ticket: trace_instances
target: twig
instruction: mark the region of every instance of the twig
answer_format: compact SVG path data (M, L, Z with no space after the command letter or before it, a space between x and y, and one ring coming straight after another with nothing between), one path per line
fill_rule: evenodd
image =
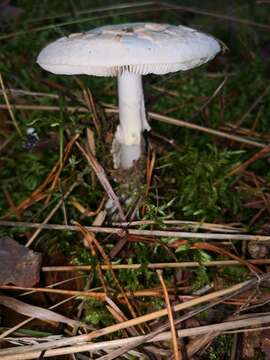
M125 229L118 227L107 227L85 226L86 229L95 233L99 233L116 234L122 237L124 234L137 235L160 237L176 237L188 239L202 239L223 240L258 241L270 241L270 236L259 235L241 234L231 234L211 233L189 232L174 231L158 230L149 230L129 229ZM71 225L52 224L34 223L15 221L10 221L0 220L0 226L12 227L16 227L37 228L51 230L62 230L79 231L77 226ZM145 238L146 241L150 239Z

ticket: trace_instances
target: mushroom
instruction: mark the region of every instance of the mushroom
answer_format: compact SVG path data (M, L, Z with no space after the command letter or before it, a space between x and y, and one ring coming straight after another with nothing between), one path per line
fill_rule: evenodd
M61 38L45 47L38 56L37 62L42 68L55 74L83 74L99 76L117 76L118 80L119 114L120 121L115 134L112 150L115 168L127 169L133 166L134 161L140 159L142 144L142 131L151 130L146 118L142 81L142 75L151 74L165 74L182 70L187 70L198 66L212 59L221 49L220 43L213 37L188 27L154 23L129 23L125 24L104 26L83 33L77 33Z

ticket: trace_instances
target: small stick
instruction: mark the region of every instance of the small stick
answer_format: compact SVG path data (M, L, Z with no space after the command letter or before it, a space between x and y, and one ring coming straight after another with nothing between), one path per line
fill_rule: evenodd
M112 264L111 268L115 270L134 270L147 268L148 269L164 269L169 268L173 269L182 268L205 267L228 266L245 266L236 260L219 260L221 261L197 262L188 262L162 263L138 264ZM42 272L61 272L84 271L90 271L94 268L90 265L80 265L78 266L46 266L42 267ZM270 265L270 259L247 259L246 261L252 264L257 265ZM102 270L109 270L109 265L100 265Z
M239 233L244 231L244 229L239 227L235 227L231 225L227 224L205 223L207 222L194 221L172 220L164 220L163 219L162 224L169 225L178 225L188 227L193 227L197 229L199 228L218 232L226 232ZM135 220L137 221L123 222L113 222L112 225L115 226L129 227L133 226L150 225L157 225L157 222L154 220Z
M0 104L0 109L6 110L11 109L17 110L44 111L56 112L60 112L60 106L52 106L33 104L10 104L10 107L6 104ZM84 113L89 113L89 111L86 107L78 106L79 107L73 106L65 106L64 109L65 111L73 113L77 112Z
M257 147L261 147L261 148L265 146L265 144L261 143L251 140L235 135L227 133L221 131L206 127L198 125L171 117L165 116L157 113L151 112L147 113L151 119L160 121L166 123L167 123L181 127L184 127L192 129L211 134L217 136L225 138L239 142L245 143L249 145Z
M257 241L270 241L270 236L261 235L239 234L206 233L194 232L190 232L158 230L148 230L130 229L126 229L119 227L106 227L88 226L83 227L92 232L96 233L100 233L115 234L121 236L126 234L135 235L139 235L155 237L177 237L187 239L201 239L222 240ZM79 231L78 227L73 225L51 224L37 223L33 223L17 221L10 221L0 220L0 226L12 227L16 227L37 228L51 230L62 230ZM147 241L150 239L146 238L144 239Z
M49 293L66 295L71 296L82 296L92 298L103 301L105 301L106 294L102 292L103 293L91 291L83 291L71 290L55 289L49 288L29 287L24 287L9 285L0 285L0 289L11 290L33 291L38 292Z
M259 147L263 148L267 144L257 142L257 141L247 139L243 137L224 132L210 128L202 126L189 122L181 120L171 117L152 112L148 112L148 115L151 119L160 121L166 123L195 130L207 133L232 140L250 145L250 146ZM107 107L106 109L105 107L105 112L109 114L112 113L118 113L118 109L116 108L111 108Z

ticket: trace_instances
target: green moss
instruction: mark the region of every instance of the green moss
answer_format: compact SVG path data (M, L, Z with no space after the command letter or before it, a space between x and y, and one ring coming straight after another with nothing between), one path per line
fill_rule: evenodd
M42 139L46 139L50 133L63 134L63 129L69 129L73 133L81 131L80 141L86 143L85 126L95 129L89 114L70 114L64 109L68 105L77 105L75 99L70 100L65 91L81 96L81 90L73 77L47 74L35 64L36 56L45 44L63 35L110 23L134 21L153 21L175 23L185 22L190 25L214 34L228 44L230 50L221 60L217 60L218 70L205 66L190 71L162 76L149 75L144 79L147 110L155 111L211 128L217 128L238 122L265 88L269 74L269 59L261 54L261 44L270 40L267 32L261 33L255 28L224 22L215 22L211 17L194 16L170 10L157 12L141 13L119 16L110 11L111 17L35 32L1 42L0 67L6 86L34 91L59 94L62 99L54 100L46 96L37 98L27 97L21 102L61 106L61 112L13 111L24 135L22 140L14 131L7 113L0 125L0 140L5 140L13 132L13 137L7 148L0 154L0 176L1 190L7 190L16 204L27 198L44 180L58 159L68 140L63 136L56 140L55 148L30 152L24 148L27 127L33 126ZM143 220L154 220L159 228L166 228L162 221L172 218L220 223L237 222L251 231L260 230L261 225L269 222L267 211L261 215L251 229L249 224L259 209L247 208L245 203L268 194L270 177L269 163L266 156L247 168L262 180L258 188L243 176L228 176L231 170L254 155L259 149L249 147L201 132L152 121L151 125L154 131L172 140L178 147L177 151L166 145L156 147L157 157L151 186L147 198L143 198L144 179L139 191L144 209ZM125 263L139 263L145 265L139 270L123 270L115 272L125 290L135 291L160 286L155 271L146 268L147 263L173 261L204 261L221 259L214 254L203 250L190 249L194 239L175 250L167 247L173 239L163 238L145 242L130 241L114 261ZM98 180L92 181L91 169L75 147L60 177L60 181L47 207L41 201L22 213L24 221L43 221L73 181L79 180L80 184L71 195L82 205L92 211L97 209L104 195L104 191ZM104 260L99 254L95 258L83 247L81 235L68 232L47 232L43 231L32 245L50 257L59 250L76 264L103 264ZM77 9L89 8L89 0L77 2L56 0L45 6L47 2L37 5L28 0L18 0L17 5L25 8L25 17L14 28L10 25L8 31L21 30L41 25L57 24L62 21L75 20L72 15L60 19L26 23L40 17L73 11L74 4ZM194 270L184 270L196 290L213 281L215 275L221 277L227 285L244 280L247 274L245 269L238 267L211 269L203 266ZM104 168L113 187L117 191L110 153L110 143L103 140L115 130L117 118L110 117L107 122L99 111L102 128L101 136L95 135L97 158ZM98 109L100 101L117 104L116 89L116 79L81 76L83 83L91 89ZM255 129L264 142L269 142L270 95L269 92L256 108L245 117L242 127L251 129L261 107L261 112ZM88 323L99 326L105 326L114 322L103 302L87 301L84 318ZM251 11L252 4L240 0L234 15L267 23L268 19L264 6L256 6L256 11ZM230 337L220 336L209 350L207 359L222 360L231 344ZM76 220L86 225L92 225L93 217L83 218L68 200L65 205L68 221ZM143 311L148 311L150 306L156 309L165 306L160 298L142 298L138 300ZM0 228L0 235L11 235L24 244L26 229ZM231 1L225 5L221 0L215 1L205 0L204 7L226 13L229 5L236 5ZM107 255L119 239L98 234L97 238ZM228 79L223 89L201 113L201 108L227 75ZM0 191L0 217L9 209L4 191ZM63 209L59 209L50 222L64 223ZM117 288L110 274L107 270L103 276L114 292ZM176 270L164 270L163 274L166 281L171 284ZM64 93L40 80L46 80L52 84L65 86ZM201 2L196 0L186 0L183 4L201 7ZM93 286L100 286L99 275L93 272ZM105 5L104 1L91 1L91 6ZM160 86L165 92L160 94L152 85ZM234 242L234 246L241 252L239 243ZM174 94L167 96L166 91L170 91Z
M234 191L232 186L234 178L228 176L229 171L238 164L243 151L218 150L214 145L207 144L203 149L188 146L180 152L173 152L160 159L158 165L159 175L163 182L162 193L167 199L175 198L169 209L179 216L201 220L213 221L213 219L220 221L227 216L233 218L238 212L241 206L240 193Z

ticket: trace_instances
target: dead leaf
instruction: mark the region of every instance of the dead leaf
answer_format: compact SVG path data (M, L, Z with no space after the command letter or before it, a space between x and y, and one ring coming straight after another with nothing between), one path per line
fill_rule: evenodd
M3 285L11 283L12 284L25 287L31 287L39 282L39 278L41 262L41 254L33 252L24 246L19 244L14 240L8 237L0 238L0 285Z
M86 325L78 321L73 320L67 317L46 309L36 306L30 305L19 300L12 298L8 296L0 295L0 304L9 308L23 315L36 318L42 320L58 322L67 324L71 326L81 326L85 327Z

